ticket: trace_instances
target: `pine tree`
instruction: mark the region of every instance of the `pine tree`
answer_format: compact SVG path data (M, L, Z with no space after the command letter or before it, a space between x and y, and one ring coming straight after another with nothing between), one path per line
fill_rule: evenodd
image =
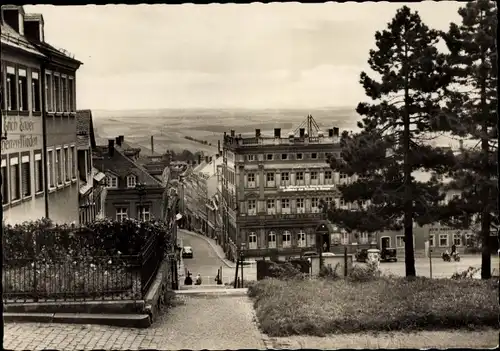
M457 166L451 173L454 180L449 188L460 190L462 195L450 202L449 222L456 226L469 229L479 223L482 246L482 262L481 277L488 280L491 276L491 261L490 232L493 226L498 226L498 210L497 206L498 190L497 186L498 174L497 83L497 47L496 43L497 15L496 3L488 0L481 0L468 3L458 11L462 19L461 25L451 24L448 32L442 34L450 51L446 61L455 78L448 92L446 117L452 133L470 141L476 141L478 147L465 149L457 159Z
M386 30L375 33L376 49L370 51L368 62L371 68L380 78L376 80L369 77L367 73L361 72L360 81L373 104L360 103L356 110L363 118L358 124L362 132L353 135L342 133L340 157L330 157L330 165L336 171L353 177L353 182L339 186L342 198L347 202L360 204L362 200L369 200L367 205L348 210L330 208L329 219L345 229L372 232L388 229L398 230L404 227L406 276L416 276L413 241L413 222L422 225L433 222L440 216L440 202L444 197L436 174L426 181L416 180L412 175L413 171L423 169L438 174L445 172L453 163L453 155L438 148L434 148L426 143L426 137L437 128L434 121L441 112L439 100L450 80L449 75L443 70L444 56L438 52L435 46L440 34L423 24L418 12L412 13L406 5L398 11Z

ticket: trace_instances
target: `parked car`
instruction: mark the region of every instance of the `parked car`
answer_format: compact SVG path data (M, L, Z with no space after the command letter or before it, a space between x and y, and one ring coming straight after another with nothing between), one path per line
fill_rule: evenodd
M368 249L362 248L364 249L357 249L356 253L355 254L355 258L357 262L365 262L367 261L368 253Z
M397 262L397 252L395 248L383 248L381 252L381 261L384 262L389 262L394 261L392 262Z
M188 246L184 246L182 252L182 258L193 258L193 251L191 247Z
M322 255L324 257L331 257L336 256L334 253L330 252L323 252Z
M318 256L318 253L315 251L307 251L301 254L303 255L300 255L304 258L313 257Z

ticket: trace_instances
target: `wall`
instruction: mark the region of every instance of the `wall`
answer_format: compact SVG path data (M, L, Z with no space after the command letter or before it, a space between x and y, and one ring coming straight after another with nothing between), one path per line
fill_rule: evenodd
M69 185L56 191L49 193L49 217L56 223L73 223L71 222L79 223L79 187L77 182L74 182Z
M105 207L105 216L112 219L116 219L116 207L124 207L128 208L128 218L137 218L137 209L140 204L140 197L135 189L107 189ZM150 205L150 215L155 218L161 219L162 215L162 208L163 204L162 201L164 188L158 188L150 189L148 188L142 200L142 205Z

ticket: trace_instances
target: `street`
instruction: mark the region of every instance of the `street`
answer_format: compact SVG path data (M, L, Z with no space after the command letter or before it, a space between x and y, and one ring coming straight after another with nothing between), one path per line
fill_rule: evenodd
M214 280L218 269L222 266L224 283L234 281L235 268L227 267L217 254L214 249L207 241L198 234L189 234L182 230L179 230L179 236L183 242L183 246L189 246L193 247L194 259L184 259L184 265L194 276L199 273L202 277L203 281L203 285L208 284L215 284ZM481 267L481 255L469 255L467 256L462 256L460 262L445 262L439 257L432 257L432 276L435 278L449 278L456 272L461 272L471 267ZM399 276L405 276L405 268L404 257L400 257L397 262L381 262L380 268L383 274L393 274ZM429 263L429 259L420 257L415 259L415 263L417 275L428 277L430 276ZM244 280L256 280L256 265L244 265ZM492 256L492 271L498 272L499 268L499 261L497 256ZM355 261L354 265L363 264ZM475 275L480 278L480 271Z
M179 228L178 234L183 246L191 246L193 250L193 258L184 259L184 267L192 273L193 280L198 273L202 276L202 285L212 284L216 284L215 279L218 269L222 266L223 274L223 282L228 283L234 280L234 269L227 267L217 254L210 244L203 238L196 235L185 233L187 232Z

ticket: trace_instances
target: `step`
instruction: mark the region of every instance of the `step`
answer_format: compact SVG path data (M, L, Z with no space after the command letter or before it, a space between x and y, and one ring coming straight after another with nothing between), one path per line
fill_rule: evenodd
M180 285L180 290L194 290L213 289L225 289L227 288L226 285L208 284L203 284L201 285Z
M151 319L149 315L145 314L98 314L76 313L26 313L4 312L3 314L4 322L26 322L49 323L85 324L109 325L110 326L138 328L148 328L151 324Z

